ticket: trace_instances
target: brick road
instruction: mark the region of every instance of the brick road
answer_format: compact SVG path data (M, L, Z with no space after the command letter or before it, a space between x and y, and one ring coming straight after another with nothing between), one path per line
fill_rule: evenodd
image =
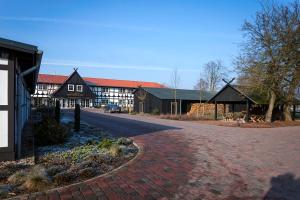
M92 124L108 129L113 133L117 135L131 136L141 149L137 157L123 167L105 175L80 183L50 191L17 197L16 199L136 199L262 199L300 199L300 127L295 127L255 129L224 127L200 124L192 122L182 122L158 119L149 117L122 115L100 114L90 111L82 113L82 119Z

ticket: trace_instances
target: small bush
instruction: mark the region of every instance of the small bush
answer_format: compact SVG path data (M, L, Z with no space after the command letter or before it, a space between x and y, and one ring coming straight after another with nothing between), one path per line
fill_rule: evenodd
M66 168L62 166L52 166L47 169L47 174L52 177L53 176L54 176L59 173L65 170L66 170Z
M99 143L98 147L99 145L99 148L103 149L102 148L108 149L112 146L113 142L112 140L108 139L104 139Z
M115 144L111 146L109 150L109 153L114 157L115 157L119 156L122 151L121 150L119 146Z
M98 165L98 163L94 161L84 161L80 163L78 163L78 164L74 166L74 168L81 169L88 168L89 167L96 168Z
M96 169L92 167L88 167L83 169L82 169L78 171L78 175L81 177L85 178L89 178L95 176L97 173Z
M36 139L39 146L43 146L56 144L60 144L65 142L68 137L68 134L69 130L65 127L61 125L60 125L52 118L44 118L41 123L37 124L35 127L36 135Z
M120 145L129 145L133 144L133 141L131 139L123 137L119 138L118 137L117 144Z
M20 170L22 171L19 171L10 176L7 180L8 182L12 184L17 185L23 184L26 180L26 175L27 175L25 171L24 170Z
M154 108L151 113L154 115L160 115L160 110L158 108Z
M30 191L38 191L46 189L49 185L49 179L45 169L43 167L39 166L35 166L26 176L23 186Z
M101 162L102 160L103 155L98 153L95 153L91 154L84 158L84 160L88 161L97 162Z
M57 174L53 177L53 181L57 184L59 185L71 182L72 181L76 178L76 174L70 171L64 171L62 172Z
M8 179L6 178L9 177L12 173L7 169L0 169L0 181Z
M88 156L84 159L87 161L91 161L99 163L111 164L113 162L113 158L109 155L111 154L92 154Z
M22 163L18 164L11 163L4 166L1 166L0 169L0 180L4 180L5 178L5 180L10 176L17 172L17 171L24 170L30 167L30 166L31 165Z
M46 189L49 184L48 178L47 177L43 177L38 175L32 175L28 177L23 185L24 187L30 191L38 191Z

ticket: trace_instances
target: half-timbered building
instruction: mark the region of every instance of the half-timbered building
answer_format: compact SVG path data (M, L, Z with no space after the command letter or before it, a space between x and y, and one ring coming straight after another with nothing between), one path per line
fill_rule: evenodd
M74 73L70 76L56 75L43 74L39 74L35 93L32 96L32 104L37 107L43 105L54 105L55 99L60 99L62 108L67 108L74 107L75 99L79 100L78 94L82 95L85 93L78 92L77 89L81 90L81 87L76 85L81 85L86 88L92 91L95 96L92 98L88 97L84 98L81 98L80 103L81 107L97 107L104 106L108 104L115 104L120 106L124 109L129 109L133 108L134 95L133 92L140 86L146 87L161 88L166 87L161 84L152 82L121 80L98 78L85 77L81 78L78 72L76 71L76 78L70 78ZM72 81L72 82L69 87L67 82Z
M30 99L30 94L34 93L38 74L42 56L42 52L35 46L14 41L0 38L0 116L0 160L12 160L20 156L21 152L23 128L24 128L25 124L29 117L31 108Z

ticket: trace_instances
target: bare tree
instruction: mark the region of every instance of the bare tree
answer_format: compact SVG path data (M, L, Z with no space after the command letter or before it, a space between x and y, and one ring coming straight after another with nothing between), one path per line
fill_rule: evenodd
M175 115L177 115L177 90L179 86L180 82L180 76L178 72L178 69L176 68L175 67L173 71L172 71L170 79L171 87L173 89L174 93L174 99L175 111ZM174 104L171 104L171 109L173 105Z
M146 99L147 95L147 92L140 86L138 86L138 90L137 95L136 95L139 100L139 103L141 104L138 104L142 106L140 108L142 109L139 109L141 113L142 112L143 114L144 110L144 103Z
M261 11L256 13L256 16L253 22L245 22L242 29L245 33L247 39L243 46L242 53L238 58L237 66L241 75L244 79L246 78L249 85L253 90L260 91L268 94L269 105L266 115L266 121L271 122L273 110L276 100L280 98L285 101L285 112L284 112L286 120L291 120L289 108L294 97L294 90L299 82L299 57L300 59L299 50L299 2L296 0L294 3L287 5L266 4Z
M224 75L224 68L226 68L222 65L222 61L221 60L217 60L215 61L211 61L205 64L204 67L204 72L206 79L207 84L208 82L208 89L211 91L216 91L217 89L217 87L221 80L223 75Z
M294 1L294 2L285 6L281 5L282 6L275 7L276 14L274 18L276 22L274 27L277 39L280 44L279 53L280 63L284 70L283 74L284 76L280 86L281 90L280 98L283 99L284 105L283 109L284 118L287 122L292 120L291 113L291 107L294 102L295 96L296 96L295 91L300 83L300 5L299 1Z
M199 78L198 82L197 83L194 87L195 90L206 91L208 90L208 84L206 80L202 78Z

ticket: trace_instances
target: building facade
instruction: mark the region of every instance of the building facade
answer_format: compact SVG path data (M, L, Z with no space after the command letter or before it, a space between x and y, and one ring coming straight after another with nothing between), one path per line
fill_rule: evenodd
M88 98L80 100L80 105L83 107L99 107L104 106L108 104L114 104L118 105L124 109L133 109L134 97L133 91L140 86L144 87L163 88L165 87L162 84L151 82L136 81L120 80L97 78L83 77L82 79L84 83L80 84L88 86L95 96L94 98ZM39 74L35 92L32 96L32 102L33 106L38 107L44 105L54 105L55 99L60 99L62 108L71 108L75 106L75 101L78 97L74 98L70 95L62 97L63 96L58 97L55 95L66 82L74 73L69 76L55 75L43 74ZM76 85L78 84L73 84L75 88L69 88L75 91L77 90ZM76 69L75 72L80 76Z
M1 93L0 98L0 160L13 160L21 154L22 135L24 126L29 117L31 108L30 99L30 95L34 93L37 78L42 56L42 52L35 46L18 42L0 38L0 89Z

